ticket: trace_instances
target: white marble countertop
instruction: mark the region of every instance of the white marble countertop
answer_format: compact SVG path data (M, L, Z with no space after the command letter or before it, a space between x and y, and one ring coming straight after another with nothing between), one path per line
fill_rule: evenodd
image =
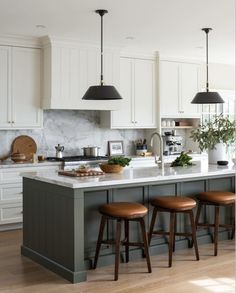
M62 186L73 188L87 188L98 187L113 186L125 184L133 184L153 182L157 181L161 183L161 182L170 181L189 179L198 179L206 177L222 176L233 175L235 174L235 166L231 165L227 166L209 165L205 162L198 162L196 165L184 167L171 167L167 163L164 170L162 170L157 167L133 168L125 168L122 173L114 174L107 174L98 176L84 177L70 177L59 175L55 171L45 172L39 172L23 173L22 176L28 178L37 180Z
M13 161L7 160L8 161L0 162L0 169L11 168L28 167L34 167L51 166L59 166L63 163L59 162L53 162L45 161L37 163L28 162L24 163L14 163Z

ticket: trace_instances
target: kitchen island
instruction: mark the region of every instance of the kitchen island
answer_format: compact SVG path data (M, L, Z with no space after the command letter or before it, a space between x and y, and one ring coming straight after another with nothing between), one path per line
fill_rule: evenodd
M37 173L23 173L23 242L21 250L22 254L41 264L74 283L86 280L86 272L91 266L93 260L100 221L100 216L98 212L98 207L103 204L111 202L124 201L139 202L145 204L149 209L149 214L145 220L148 229L150 221L151 213L150 200L159 195L193 196L199 192L210 190L218 190L235 191L235 166L226 166L209 165L205 162L200 162L193 166L172 168L168 164L163 171L157 167L135 168L125 169L123 173L117 174L109 174L93 177L72 178L59 175L55 172ZM98 265L106 265L114 262L113 246L103 246L101 252ZM164 252L167 248L166 237L158 237L152 241L150 249L151 254ZM210 242L211 238L208 230L198 231L198 242ZM135 241L139 240L140 236L136 223L130 223L131 233L131 238ZM176 237L176 248L188 247L188 238ZM106 232L106 238L113 238L114 229L112 221L108 226ZM133 248L130 253L132 258L142 257L142 251L138 248ZM178 219L178 226L182 231L186 224L185 217L181 215ZM168 227L168 219L163 215L158 224L162 228ZM210 206L205 212L205 217L212 219L213 213ZM222 216L227 222L230 214L227 210L223 210ZM227 232L223 230L220 234L221 239L227 237Z

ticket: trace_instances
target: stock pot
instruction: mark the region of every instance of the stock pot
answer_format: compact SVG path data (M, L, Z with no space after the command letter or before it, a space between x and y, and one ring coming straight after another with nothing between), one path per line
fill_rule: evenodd
M95 157L99 156L99 151L100 147L96 147L95 146L91 147L85 147L81 148L83 149L83 155L86 156L91 157Z

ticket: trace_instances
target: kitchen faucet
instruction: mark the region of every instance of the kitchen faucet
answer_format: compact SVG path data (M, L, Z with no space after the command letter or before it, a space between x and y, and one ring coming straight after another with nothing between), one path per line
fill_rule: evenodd
M155 132L151 135L151 139L150 144L152 148L153 146L153 139L155 135L159 138L160 146L160 158L158 161L156 154L155 157L155 162L157 165L160 161L161 165L161 169L164 170L164 166L163 151L163 141L162 136L157 132Z

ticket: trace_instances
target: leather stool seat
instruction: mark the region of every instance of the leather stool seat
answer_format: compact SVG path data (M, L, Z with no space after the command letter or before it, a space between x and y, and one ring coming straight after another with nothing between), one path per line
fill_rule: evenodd
M146 207L141 204L137 203L125 202L113 202L115 203L111 203L103 205L98 209L100 213L110 217L121 218L126 219L130 219L144 217L147 213L148 211Z
M231 204L235 202L236 197L235 193L224 191L209 191L207 192L203 192L196 195L197 199L201 200L202 201L211 202L217 204Z
M193 209L196 205L196 201L190 198L186 197L165 196L159 196L161 197L157 197L151 201L151 204L154 206L158 206L159 208L168 209L166 210L180 211L189 210Z

